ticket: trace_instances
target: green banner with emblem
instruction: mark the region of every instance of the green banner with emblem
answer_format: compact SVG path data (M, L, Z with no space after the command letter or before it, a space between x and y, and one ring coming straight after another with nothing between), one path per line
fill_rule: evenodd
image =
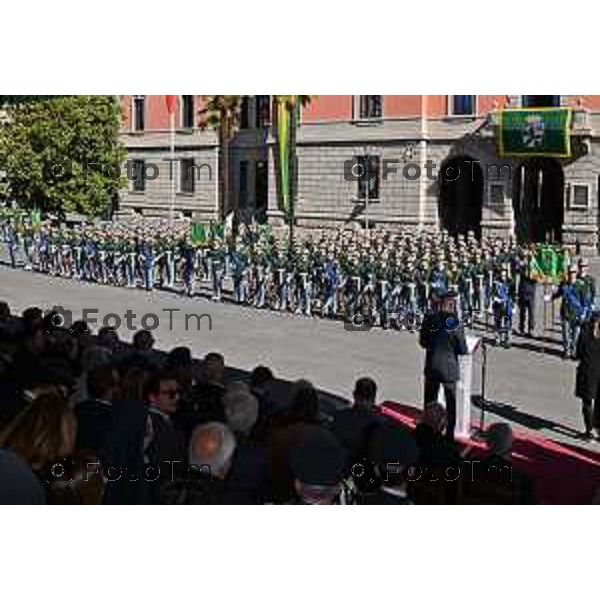
M539 245L530 258L530 269L532 278L540 282L559 284L563 279L567 268L568 258L565 248L547 245Z
M498 137L499 157L549 157L566 158L571 156L570 131L572 114L569 108L540 108L536 109L511 109L500 111L500 131Z

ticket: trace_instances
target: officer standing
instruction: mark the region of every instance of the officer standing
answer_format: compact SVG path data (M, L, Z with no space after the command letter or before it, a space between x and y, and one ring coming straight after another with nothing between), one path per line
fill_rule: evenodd
M546 295L545 300L548 301L561 298L561 304L560 313L562 324L562 328L564 359L574 359L576 353L577 343L582 322L584 318L585 312L580 286L577 283L577 278L578 270L576 266L571 266L566 280L562 282L557 291L551 297Z
M18 238L15 226L10 220L6 229L6 242L7 250L9 255L11 266L14 270L16 267L16 256L18 244Z
M584 311L584 320L588 320L592 315L595 309L596 285L594 278L588 273L589 262L585 259L581 258L579 261L578 285L580 286Z
M210 255L210 259L212 278L213 295L211 300L218 302L222 301L222 290L225 266L225 250L219 246L219 242L217 240L213 240Z
M492 307L497 338L496 340L503 348L510 348L512 328L513 306L513 296L510 282L508 278L508 269L503 265L501 269L500 279L494 282L493 288Z
M144 286L147 291L151 291L154 287L154 275L155 255L151 237L147 236L142 245L141 250L143 281Z
M531 337L534 335L535 327L535 315L536 281L533 279L529 260L520 262L520 266L518 290L519 328L520 335Z
M181 253L183 260L183 274L184 286L183 293L189 297L194 296L196 260L197 254L196 250L192 244L190 239L186 237L186 239L182 241L181 249Z
M339 272L337 262L334 257L333 253L330 253L326 260L323 272L323 282L325 290L325 301L323 311L323 316L333 318L337 317L338 309L338 304L337 300L338 288L340 281Z

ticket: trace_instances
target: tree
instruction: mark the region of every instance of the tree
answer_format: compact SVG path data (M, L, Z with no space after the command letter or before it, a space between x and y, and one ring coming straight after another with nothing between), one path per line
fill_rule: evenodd
M4 103L5 113L0 129L0 168L5 174L7 185L6 195L26 208L36 208L63 216L68 212L78 212L92 217L104 215L118 195L118 190L125 184L125 178L121 176L121 168L127 154L119 139L122 112L116 96L62 96L48 99L24 97Z
M230 156L230 144L240 121L240 111L243 95L215 95L213 96L205 96L205 106L200 110L201 120L200 124L201 128L209 127L217 132L219 147L221 151L221 159L218 166L219 189L218 208L218 218L223 219L229 207Z

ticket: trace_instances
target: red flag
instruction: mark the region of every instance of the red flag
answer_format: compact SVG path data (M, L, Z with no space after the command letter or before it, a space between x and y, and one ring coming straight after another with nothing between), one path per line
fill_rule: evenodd
M177 96L175 95L166 95L165 98L167 110L168 110L169 114L174 114L177 108Z

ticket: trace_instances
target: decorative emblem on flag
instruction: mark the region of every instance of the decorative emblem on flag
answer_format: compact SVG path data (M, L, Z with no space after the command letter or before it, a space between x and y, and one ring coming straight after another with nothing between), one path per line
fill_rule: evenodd
M529 148L537 148L543 146L545 129L545 123L543 118L538 115L528 115L524 121L523 136L522 140L524 145Z
M540 156L567 158L571 156L571 109L567 107L526 109L505 109L500 112L500 120L497 138L499 156L504 157L542 157Z

